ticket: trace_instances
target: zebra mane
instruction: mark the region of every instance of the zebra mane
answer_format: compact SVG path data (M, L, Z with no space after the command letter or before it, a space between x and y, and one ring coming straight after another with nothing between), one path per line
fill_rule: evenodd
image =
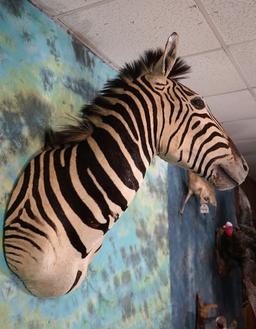
M94 100L91 105L86 105L82 108L78 117L76 118L72 118L75 124L67 125L60 131L53 132L52 130L48 130L45 135L45 142L44 149L57 147L61 145L78 143L86 139L93 131L93 126L90 119L91 115L100 115L100 111L96 101L100 98L102 103L104 103L104 97L112 94L114 89L125 85L124 79L134 80L144 73L153 71L154 66L163 54L163 50L158 49L156 50L150 50L145 52L144 56L142 56L137 60L127 64L121 69L117 78L108 81L98 95ZM168 77L177 80L184 79L186 74L190 71L190 66L182 59L178 57Z
M119 77L122 78L135 79L144 73L153 71L154 66L158 61L163 54L163 50L159 48L160 49L146 51L139 59L125 65L120 71ZM187 73L189 73L191 68L184 60L179 57L178 56L171 71L168 76L168 78L179 79L183 79Z
M58 131L54 131L51 129L47 129L45 133L44 148L44 149L48 149L55 148L62 145L67 144L73 144L78 143L86 139L92 133L93 129L89 119L85 118L73 117L72 118L75 123L64 126L62 130Z

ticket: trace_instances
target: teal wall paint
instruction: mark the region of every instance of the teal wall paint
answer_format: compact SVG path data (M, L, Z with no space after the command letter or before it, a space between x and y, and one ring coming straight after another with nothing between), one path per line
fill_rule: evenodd
M144 184L129 209L107 235L103 247L89 268L88 278L78 290L66 296L51 300L36 298L27 293L22 284L8 269L4 260L2 248L0 250L0 327L5 329L66 328L76 329L97 328L107 329L124 328L131 329L170 328L171 311L170 288L167 200L167 165L160 160L156 160L148 172ZM1 186L0 195L0 241L2 247L2 231L5 207L12 187L21 169L34 153L38 151L42 145L44 132L47 127L57 128L63 124L70 122L69 115L75 115L83 104L91 100L107 79L114 77L116 73L93 54L27 1L17 1L1 0L0 5L0 179Z
M238 321L238 328L244 328L242 320L242 293L239 268L233 269L229 275L223 278L218 275L217 271L215 253L215 232L216 228L224 225L227 220L236 223L236 217L233 191L216 191L217 209L210 205L208 214L201 214L199 198L193 195L187 204L182 219L179 213L183 201L188 189L187 174L184 169L173 166L169 166L168 171L168 208L170 245L172 301L172 315L170 328L187 329L194 329L196 318L196 293L199 293L205 303L217 303L219 308L209 313L209 318L206 323L206 329L211 329L216 328L215 319L218 315L225 315L229 323L235 319Z

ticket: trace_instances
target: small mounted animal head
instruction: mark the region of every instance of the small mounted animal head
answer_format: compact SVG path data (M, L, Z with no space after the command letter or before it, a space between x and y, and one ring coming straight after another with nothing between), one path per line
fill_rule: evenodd
M188 202L190 198L193 194L199 197L201 206L200 208L201 212L205 213L209 213L209 208L207 206L208 203L210 203L215 207L217 206L217 202L215 194L215 190L213 186L207 182L207 181L190 170L187 171L188 175L188 192L186 198L185 198L181 208L180 213L182 215L184 211L186 203Z

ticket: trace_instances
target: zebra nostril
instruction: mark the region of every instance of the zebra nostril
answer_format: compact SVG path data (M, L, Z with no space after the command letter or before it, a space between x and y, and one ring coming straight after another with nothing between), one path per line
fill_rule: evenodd
M245 171L248 171L249 168L248 167L246 164L243 164L243 167Z

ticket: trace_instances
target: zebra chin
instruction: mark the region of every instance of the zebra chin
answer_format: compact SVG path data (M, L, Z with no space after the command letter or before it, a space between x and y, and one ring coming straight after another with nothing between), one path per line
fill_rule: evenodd
M90 251L84 259L73 250L66 250L60 248L57 257L52 261L48 258L52 258L49 252L44 254L46 256L39 258L36 263L29 255L26 259L26 265L18 268L18 271L14 271L23 282L27 290L36 297L45 298L53 298L63 296L78 288L86 277L89 264L98 251L102 244L102 237L97 239Z
M210 183L214 185L216 189L221 190L228 190L234 188L239 185L243 183L248 173L248 166L245 161L241 156L241 160L238 160L233 162L226 165L220 164L215 167L212 175L209 179Z
M71 269L68 271L63 269L62 273L55 272L49 270L48 273L44 273L41 275L43 273L37 273L40 275L34 276L29 277L31 278L19 276L23 283L24 285L29 292L33 295L37 297L44 298L53 298L57 297L62 296L78 288L86 275L87 270L81 271L77 269ZM67 265L66 268L69 267L70 269L70 265Z
M41 268L31 268L33 272L23 268L18 271L19 272L15 271L16 273L22 281L26 289L33 295L37 297L44 298L51 298L58 297L64 295L73 290L79 287L86 274L86 270L81 272L76 265L70 268L70 264L66 264L59 272L57 268L44 270L40 267ZM69 268L69 270L66 269Z

